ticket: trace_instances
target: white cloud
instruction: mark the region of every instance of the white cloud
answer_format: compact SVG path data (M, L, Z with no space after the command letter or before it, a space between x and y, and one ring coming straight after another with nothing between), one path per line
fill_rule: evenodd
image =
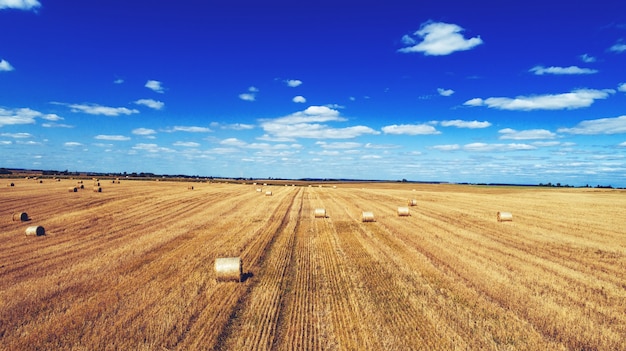
M241 100L248 101L255 101L256 99L256 95L252 93L243 93L238 95Z
M612 89L597 90L591 89L579 89L568 93L558 94L552 94L529 96L519 96L514 98L498 97L493 97L485 99L478 98L470 99L463 104L469 106L485 106L492 108L503 110L520 110L524 111L539 110L551 110L576 109L590 106L596 99L605 99L616 91Z
M38 0L0 0L0 9L3 9L7 8L11 9L28 10L33 10L42 7Z
M76 113L80 113L80 112L89 114L94 115L117 116L122 115L129 115L139 113L139 111L135 109L130 109L123 107L111 107L103 106L95 104L73 104L61 103L55 102L54 104L67 106L70 107L71 111Z
M151 153L164 152L174 152L174 150L167 148L163 147L159 147L157 144L149 143L139 143L132 147L133 150L137 150L146 151Z
M28 133L22 132L20 133L4 133L0 134L0 136L7 137L9 137L17 139L29 138L33 137L32 134Z
M290 87L296 87L300 86L303 82L299 80L286 80L285 83Z
M440 95L443 96L451 96L455 91L451 89L447 89L439 88L437 90Z
M119 79L115 79L113 83L116 84L122 84L124 83L124 79L118 78Z
M9 109L5 109L0 107L0 127L6 125L29 124L35 124L35 117L41 117L43 114L40 112L27 108Z
M5 71L13 71L14 69L14 67L7 61L3 59L1 60L0 61L0 72Z
M626 44L622 43L617 43L615 44L609 48L609 51L620 53L626 51Z
M464 30L459 25L437 22L425 22L420 29L413 34L423 40L420 43L409 35L402 36L402 40L404 44L410 46L397 50L403 53L422 52L426 55L448 55L454 52L468 50L483 43L481 38L477 37L466 39L459 33Z
M65 142L63 145L66 147L73 147L82 146L83 144L79 142Z
M137 128L132 130L132 134L144 136L147 136L152 135L157 133L154 129L142 128Z
M547 130L543 129L535 129L519 131L510 128L506 128L498 131L501 134L500 139L521 140L546 139L552 139L556 137L556 134Z
M306 103L306 98L302 96L296 96L291 100L295 103Z
M240 131L241 130L250 130L255 128L255 126L250 124L236 123L231 124L223 125L217 122L212 122L211 125L213 127L218 127L222 129L236 130Z
M460 149L461 148L460 145L456 144L448 144L444 145L437 145L430 147L433 149L443 151L455 151Z
M617 90L621 92L626 92L626 83L621 83L618 87L618 89Z
M557 130L560 133L578 134L587 135L610 134L617 134L626 133L626 115L613 118L606 118L591 120L586 120L582 121L572 128L561 128Z
M624 142L623 142L617 145L618 147L622 148L622 147L626 148L626 141Z
M94 138L98 140L117 141L126 141L131 139L130 137L119 135L98 135L94 137Z
M412 124L393 125L385 126L381 129L385 134L404 135L425 135L440 134L440 132L436 130L436 128L431 125L425 124L420 124L416 125Z
M140 99L133 102L138 105L142 105L156 110L160 110L164 107L164 103L163 102L151 99Z
M490 122L486 121L482 121L482 122L474 120L474 121L452 120L445 120L447 121L443 121L439 122L440 125L445 127L449 127L451 126L459 128L466 128L473 129L486 128L492 125Z
M64 119L64 118L59 116L55 114L46 114L39 117L45 120L52 121L59 121Z
M145 85L145 87L154 91L158 93L164 93L164 89L162 85L162 82L155 80L148 80Z
M174 146L191 147L193 148L201 146L199 145L201 144L194 142L186 142L178 141L173 144Z
M180 132L178 131L185 132L200 133L213 132L210 128L194 126L176 126L172 128L165 131L170 132Z
M332 142L330 143L319 141L315 144L325 149L353 149L358 148L362 146L362 144L357 142Z
M596 58L587 54L582 54L584 55L580 55L580 58L583 62L588 63L596 62L597 60Z
M366 126L355 126L343 128L333 128L323 124L318 124L324 122L336 122L345 121L346 119L340 116L338 111L325 106L311 106L306 109L287 116L273 119L267 119L261 120L261 126L267 134L260 138L262 140L285 141L290 141L296 138L337 139L350 139L365 134L376 134L380 133Z
M562 67L552 66L550 67L536 66L528 70L536 75L550 74L557 75L573 75L594 74L598 72L598 70L586 68L581 68L577 66Z
M463 150L471 152L499 152L512 151L533 150L537 148L533 145L525 144L515 144L517 143L509 144L498 144L476 143L471 143L463 146Z

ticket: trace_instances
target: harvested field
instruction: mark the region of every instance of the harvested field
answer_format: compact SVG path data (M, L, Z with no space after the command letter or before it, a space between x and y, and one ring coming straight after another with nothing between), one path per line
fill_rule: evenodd
M626 192L615 190L396 184L343 184L335 189L328 187L273 187L272 197L260 199L255 185L193 183L195 191L181 191L180 182L126 181L101 193L80 191L69 197L64 182L37 183L18 179L15 187L0 187L0 350L77 350L114 349L137 350L421 350L626 350L626 228L623 224ZM220 257L240 257L243 264L243 282L217 280L213 262ZM45 236L26 236L23 231L33 222L46 228ZM417 199L410 216L400 217L396 210L407 203L407 198ZM496 213L502 209L515 213L515 221L497 222ZM28 211L29 222L12 221L12 212ZM331 216L318 221L310 214L323 207ZM362 223L363 211L376 213L376 222Z

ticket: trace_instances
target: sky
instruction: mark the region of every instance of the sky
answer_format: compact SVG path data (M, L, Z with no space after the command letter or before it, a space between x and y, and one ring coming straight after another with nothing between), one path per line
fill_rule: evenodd
M626 186L626 2L613 0L579 1L398 1L259 1L35 0L0 0L0 167L54 170L266 178L337 178L488 183L595 185Z

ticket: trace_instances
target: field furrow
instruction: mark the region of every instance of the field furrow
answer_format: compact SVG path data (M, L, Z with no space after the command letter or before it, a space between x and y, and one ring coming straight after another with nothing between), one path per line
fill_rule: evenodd
M84 180L85 189L69 193L76 180L42 181L15 179L15 187L0 188L0 350L190 350L580 350L626 350L626 232L622 223L626 200L623 191L389 183L341 183L306 186L225 184L196 182L101 180L102 192L92 192L92 180ZM241 257L244 275L242 282L217 282L213 264L216 257ZM25 236L26 226L44 225L46 236ZM398 216L397 208L417 199L408 216ZM513 212L513 221L496 222L497 211ZM29 222L12 221L12 212L28 212ZM374 212L375 222L361 222L362 211ZM326 210L326 217L315 217L317 208Z

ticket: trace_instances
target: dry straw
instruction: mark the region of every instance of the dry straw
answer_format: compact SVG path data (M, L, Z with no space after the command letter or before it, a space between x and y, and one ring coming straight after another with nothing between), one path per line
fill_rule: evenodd
M408 201L408 205L411 206L417 206L417 201L416 199L412 199Z
M28 236L32 235L37 236L41 236L45 235L45 229L41 226L30 226L26 228L25 234Z
M375 221L373 212L369 212L365 211L367 212L362 212L362 222L373 222Z
M509 212L497 212L497 218L498 222L507 221L512 221L513 219L513 217L511 213Z
M240 257L228 257L224 258L216 258L214 266L216 277L216 281L232 281L241 282L243 275L242 261Z
M398 207L397 212L399 217L400 216L410 216L409 207Z
M15 221L28 221L28 217L27 213L23 212L17 212L12 214L12 220Z
M325 218L326 216L326 210L323 208L316 208L314 212L314 217L317 218Z

